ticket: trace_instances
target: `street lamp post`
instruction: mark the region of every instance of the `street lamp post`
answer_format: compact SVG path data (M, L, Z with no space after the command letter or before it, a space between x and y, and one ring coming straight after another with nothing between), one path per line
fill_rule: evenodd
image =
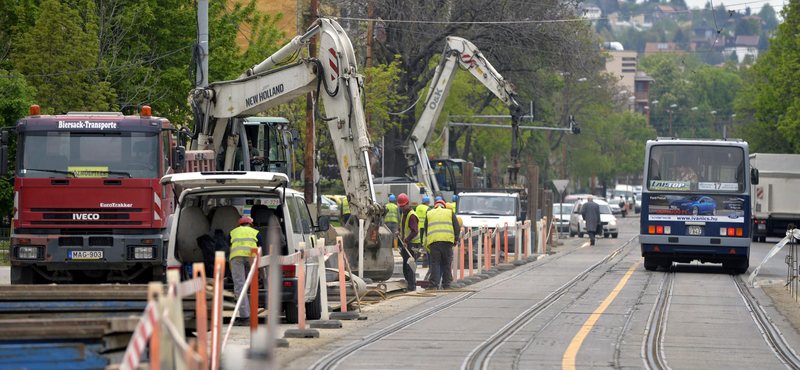
M677 108L677 104L673 104L669 106L671 109L669 111L670 115L669 124L669 136L672 137L672 117L673 109L676 108Z
M711 130L711 136L712 140L714 138L715 126L715 119L717 111L715 110L713 110L709 113L712 115Z

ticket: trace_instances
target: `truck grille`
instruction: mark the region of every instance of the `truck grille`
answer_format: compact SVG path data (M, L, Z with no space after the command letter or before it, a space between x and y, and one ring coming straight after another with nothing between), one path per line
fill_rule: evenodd
M89 237L89 246L91 247L102 246L109 246L107 247L113 246L114 241L113 237Z
M58 241L58 245L61 247L72 247L76 246L79 247L83 246L83 238L81 237L60 237Z
M89 225L93 226L102 225L110 225L127 226L142 225L142 221L129 221L132 214L144 212L142 208L32 208L31 211L35 213L40 213L41 217L41 221L31 221L30 225ZM86 216L87 214L98 218L76 218L76 215Z

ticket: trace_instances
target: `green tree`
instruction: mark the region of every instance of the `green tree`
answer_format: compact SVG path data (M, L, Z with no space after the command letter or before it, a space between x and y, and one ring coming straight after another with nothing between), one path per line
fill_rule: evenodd
M42 106L43 112L59 113L71 110L88 110L107 111L111 109L115 96L114 91L108 82L101 80L98 71L92 69L96 67L99 50L96 20L88 8L92 4L84 3L82 9L89 15L83 24L80 11L56 0L45 0L41 5L41 14L33 27L19 38L11 57L17 72L31 76L30 83L36 87L36 101Z
M793 2L787 4L782 13L784 20L776 29L774 37L771 41L769 50L760 55L754 66L748 70L745 76L746 86L736 101L737 113L737 120L742 123L739 132L752 146L752 152L779 152L800 153L800 88L794 83L800 76L800 61L795 57L800 46L800 40L796 36L796 31L800 26L800 4Z
M779 23L776 13L774 9L769 3L765 3L762 7L761 11L757 15L762 18L765 23L763 28L767 30L771 30L775 28Z
M16 78L10 75L7 71L0 69L0 127L7 127L16 125L17 120L28 115L30 105L34 104L34 98L35 92L33 88L29 86L23 78ZM11 214L13 210L13 184L6 181L0 181L0 215L6 216ZM9 158L8 163L10 172L13 173L16 161L16 139L15 135L10 135L9 150Z
M735 31L735 36L745 36L758 35L760 31L758 21L755 19L740 19L736 22Z

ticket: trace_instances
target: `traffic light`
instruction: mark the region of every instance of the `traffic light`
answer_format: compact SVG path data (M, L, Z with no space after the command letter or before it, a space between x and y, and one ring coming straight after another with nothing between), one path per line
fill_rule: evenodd
M569 118L569 127L570 131L568 131L572 134L580 134L581 130L580 128L575 121L574 116L570 115Z

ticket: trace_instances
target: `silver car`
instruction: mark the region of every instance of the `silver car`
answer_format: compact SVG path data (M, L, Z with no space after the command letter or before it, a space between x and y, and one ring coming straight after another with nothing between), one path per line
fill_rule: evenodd
M557 203L553 205L553 218L559 232L569 232L569 223L570 215L573 209L574 203Z

